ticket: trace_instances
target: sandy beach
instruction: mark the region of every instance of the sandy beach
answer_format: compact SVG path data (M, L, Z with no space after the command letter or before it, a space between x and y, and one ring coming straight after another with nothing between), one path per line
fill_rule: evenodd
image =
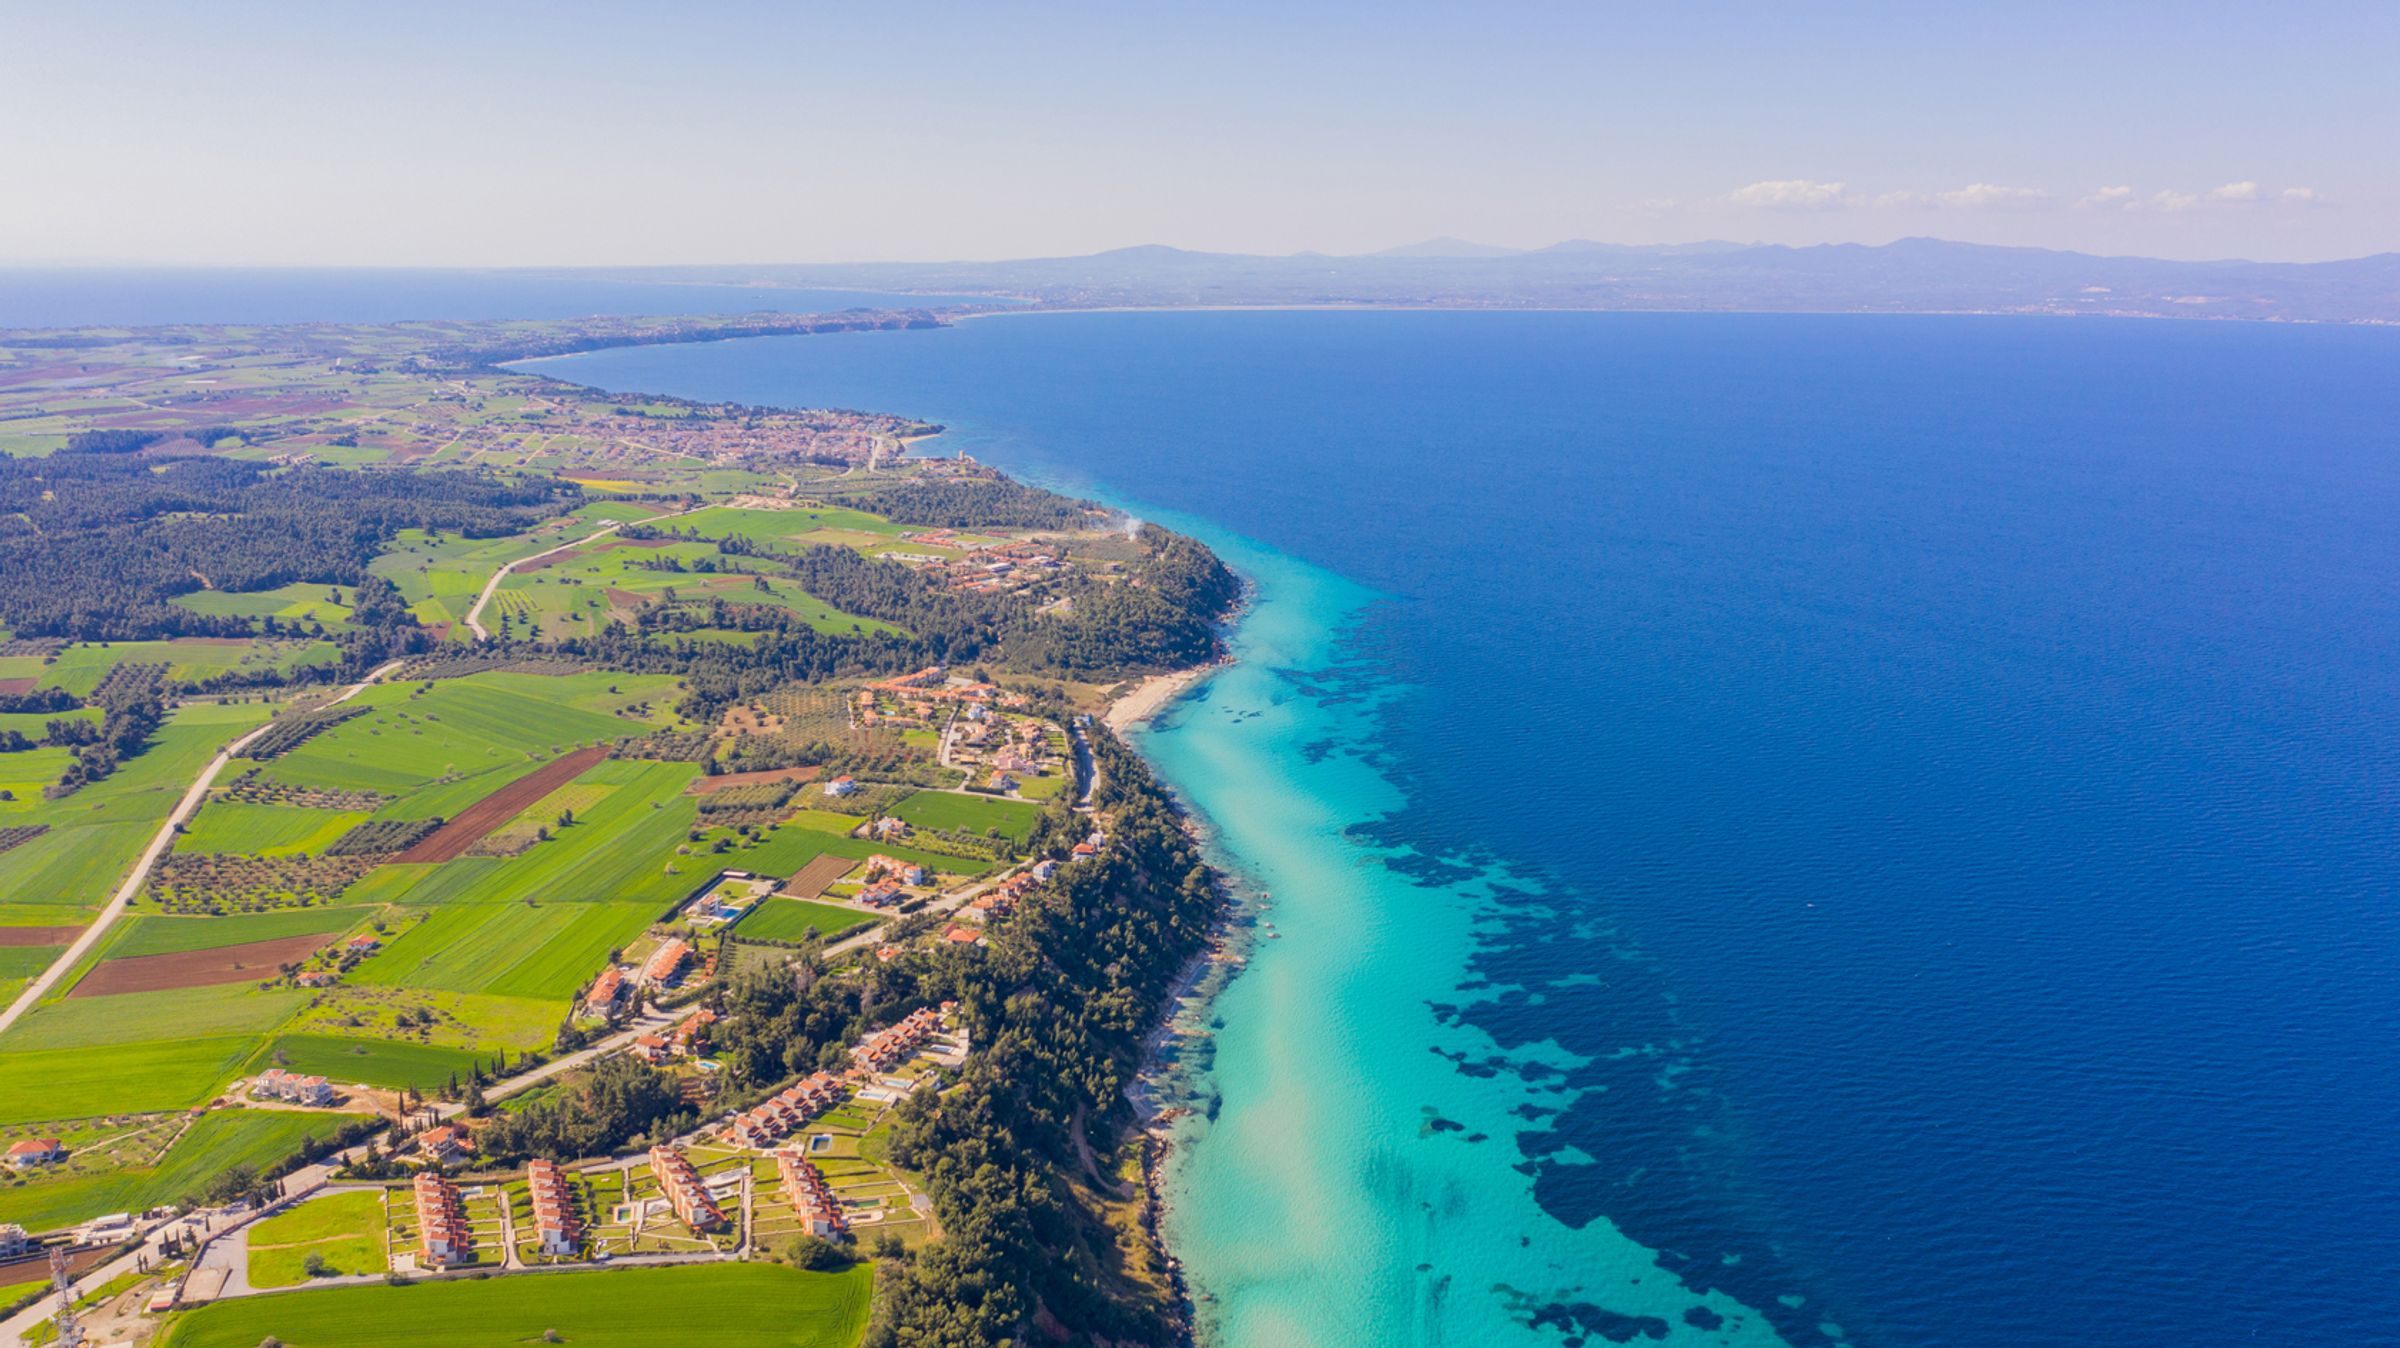
M1205 666L1147 677L1112 702L1103 715L1103 721L1112 730L1120 734L1152 717L1184 691L1219 668L1215 663Z

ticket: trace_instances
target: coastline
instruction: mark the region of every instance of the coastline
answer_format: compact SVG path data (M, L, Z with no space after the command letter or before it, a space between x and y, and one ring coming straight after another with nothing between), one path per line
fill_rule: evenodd
M1113 699L1101 715L1103 723L1120 735L1151 720L1187 691L1224 667L1226 661L1220 660L1204 665L1145 677Z

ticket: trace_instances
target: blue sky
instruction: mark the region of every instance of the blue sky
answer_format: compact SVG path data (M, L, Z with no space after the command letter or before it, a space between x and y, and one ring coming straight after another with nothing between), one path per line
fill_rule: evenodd
M1441 234L1525 247L1572 237L1647 243L1717 237L1801 244L1918 235L2181 257L2328 258L2400 248L2400 4L1725 5L1631 5L980 4L634 5L67 4L13 0L0 24L0 260L457 265L792 261L1027 256L1150 243L1240 251L1365 251Z

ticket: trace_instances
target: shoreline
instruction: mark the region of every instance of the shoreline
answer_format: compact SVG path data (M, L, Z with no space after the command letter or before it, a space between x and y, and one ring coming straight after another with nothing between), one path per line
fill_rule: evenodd
M1121 735L1153 719L1187 691L1224 667L1226 661L1221 659L1211 663L1163 674L1149 675L1110 701L1100 718L1111 731Z
M1187 1143L1174 1125L1191 1110L1189 1068L1169 1054L1169 1047L1183 1036L1208 1037L1204 1026L1220 994L1247 967L1250 908L1234 872L1208 858L1214 847L1210 828L1130 737L1125 746L1145 763L1173 799L1182 829L1202 854L1218 898L1207 934L1173 978L1141 1043L1136 1067L1120 1093L1132 1111L1130 1123L1140 1150L1141 1196L1139 1224L1164 1274L1166 1295L1179 1329L1177 1348L1192 1348L1201 1342L1199 1304L1182 1260L1168 1236L1167 1172ZM1120 738L1157 717L1186 694L1237 662L1227 641L1223 654L1206 664L1146 677L1112 700L1100 718ZM1241 593L1219 622L1219 633L1229 636L1249 615L1258 595L1255 582L1243 575Z

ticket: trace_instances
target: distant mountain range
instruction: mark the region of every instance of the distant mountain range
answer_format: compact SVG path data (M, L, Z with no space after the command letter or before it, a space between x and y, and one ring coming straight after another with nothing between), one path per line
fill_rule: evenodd
M1713 241L1682 245L1634 246L1575 240L1527 252L1444 238L1361 256L1268 256L1197 252L1150 244L1083 256L984 262L773 265L740 267L610 269L621 279L1004 296L1046 307L1316 305L1747 311L1965 312L2165 316L2294 321L2400 323L2400 252L2323 263L2185 262L1908 238L1885 245L1764 246Z

